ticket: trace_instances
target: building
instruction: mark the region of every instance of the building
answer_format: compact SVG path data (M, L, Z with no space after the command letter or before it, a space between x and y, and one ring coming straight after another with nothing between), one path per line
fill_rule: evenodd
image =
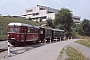
M52 8L44 6L38 5L35 7L25 9L25 12L21 12L21 17L24 17L28 19L29 18L30 18L35 21L38 20L42 19L42 21L45 21L49 18L54 19L56 14L57 14L59 10Z
M48 18L53 19L54 19L56 14L57 14L59 10L57 9L52 8L44 6L38 5L37 6L30 8L25 9L25 11L23 12L21 12L21 17L29 19L27 18L30 18L34 21L42 19L42 21L46 21ZM72 20L73 19L75 23L80 23L80 17L78 16L72 16Z
M82 17L76 16L72 16L73 21L77 24L80 24L80 18Z

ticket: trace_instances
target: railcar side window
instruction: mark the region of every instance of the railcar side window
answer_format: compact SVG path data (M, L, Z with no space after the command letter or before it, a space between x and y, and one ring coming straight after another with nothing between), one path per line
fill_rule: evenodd
M38 33L38 29L35 29L35 33Z
M47 29L44 31L48 34L51 34L51 30Z
M41 28L40 34L43 34L43 30Z
M49 30L46 29L45 32L46 34L49 33Z
M34 33L37 33L37 29L35 29Z
M55 31L54 32L55 34Z
M31 29L30 33L33 33L33 30Z
M23 27L22 29L22 33L26 32L25 31Z
M28 33L30 33L30 28L28 28Z
M27 28L23 27L25 28L22 28L22 33L26 33L27 32Z

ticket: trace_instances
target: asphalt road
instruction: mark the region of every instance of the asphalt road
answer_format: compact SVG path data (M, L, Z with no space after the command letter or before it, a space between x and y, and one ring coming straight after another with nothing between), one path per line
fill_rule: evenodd
M7 49L8 45L8 42L6 41L0 41L0 49Z
M7 58L4 60L57 60L58 56L59 56L60 52L62 49L63 48L69 44L74 42L75 41L79 39L74 39L72 40L65 41L53 43L44 45L43 46L32 49L21 54L16 55L12 57Z

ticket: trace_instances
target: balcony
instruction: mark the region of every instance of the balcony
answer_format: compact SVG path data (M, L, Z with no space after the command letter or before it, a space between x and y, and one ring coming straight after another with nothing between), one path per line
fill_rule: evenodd
M20 15L22 16L26 16L26 12L21 12Z

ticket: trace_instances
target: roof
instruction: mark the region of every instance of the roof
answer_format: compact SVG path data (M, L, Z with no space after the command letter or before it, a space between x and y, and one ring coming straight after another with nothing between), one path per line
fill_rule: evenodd
M40 28L40 26L34 26L34 28Z
M19 26L23 26L34 27L32 25L21 23L9 23L8 26L15 26L13 25Z
M52 29L52 28L40 27L41 28L48 29Z

